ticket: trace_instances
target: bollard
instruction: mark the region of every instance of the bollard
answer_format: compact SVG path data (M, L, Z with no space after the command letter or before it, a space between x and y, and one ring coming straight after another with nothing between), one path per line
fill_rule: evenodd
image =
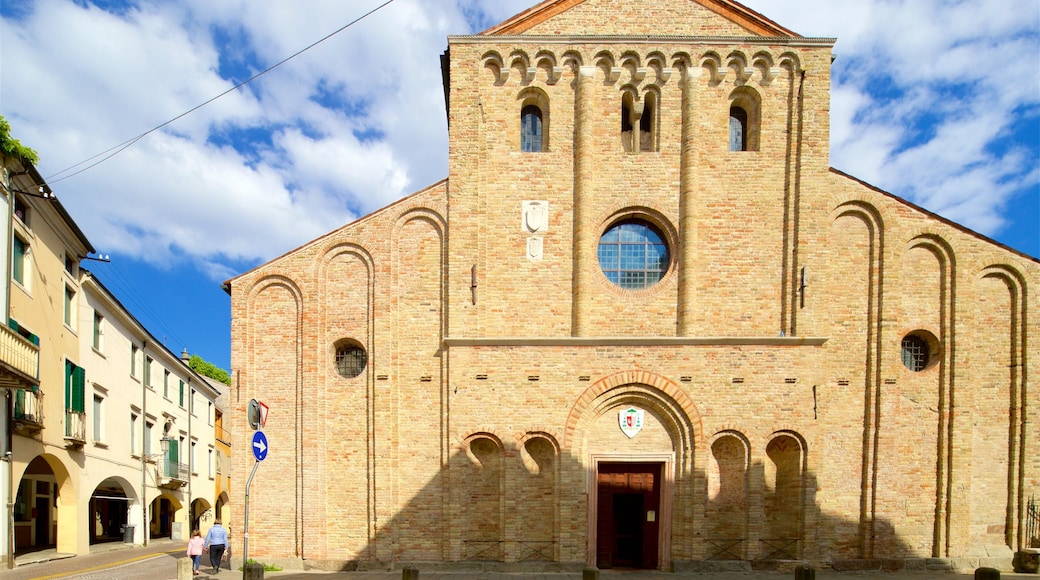
M263 580L264 576L264 566L262 563L254 562L250 562L243 565L243 580Z
M193 580L193 563L191 558L182 559L182 558L177 560L177 580Z
M405 567L402 571L402 580L418 580L419 576L419 569L412 567Z
M599 569L592 567L587 567L583 569L582 576L582 580L599 580Z
M815 580L815 570L812 566L804 565L806 566L800 565L795 568L795 580Z
M976 580L1000 580L1000 573L997 569L986 567L975 569L974 578Z

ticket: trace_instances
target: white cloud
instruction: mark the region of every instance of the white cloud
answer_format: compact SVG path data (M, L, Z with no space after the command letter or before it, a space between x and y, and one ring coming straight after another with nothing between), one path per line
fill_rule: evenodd
M453 3L399 0L250 84L155 133L102 165L53 186L96 247L105 252L123 251L158 264L177 259L194 259L201 270L226 279L231 265L266 260L447 176L447 135L439 62L448 35L476 32L533 5L535 0L459 0ZM1025 185L1037 186L1036 145L995 154L990 146L1009 135L1023 110L1035 113L1040 99L1040 67L1035 66L1040 32L1040 4L1032 0L1006 0L998 10L984 0L744 0L749 7L806 36L836 37L831 116L832 165L990 235L1004 226L1003 205ZM41 152L40 171L47 176L188 110L380 5L382 0L285 2L184 0L176 3L146 0L118 15L64 0L37 0L22 19L3 19L0 42L4 58L0 102L17 138ZM274 132L241 152L228 145L228 139ZM223 66L259 60L230 79L220 77ZM229 45L213 39L217 29L237 40Z

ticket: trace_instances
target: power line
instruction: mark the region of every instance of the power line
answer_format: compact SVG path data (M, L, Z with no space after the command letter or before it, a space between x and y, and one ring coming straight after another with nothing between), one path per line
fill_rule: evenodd
M387 0L386 1L359 17L320 39L269 67L219 94L192 108L136 136L53 174L45 178L48 182L56 183L75 176L88 170L110 159L135 144L148 135L165 127L190 114L231 93L329 39L378 11L395 1ZM86 167L63 176L60 176L76 168L89 163Z

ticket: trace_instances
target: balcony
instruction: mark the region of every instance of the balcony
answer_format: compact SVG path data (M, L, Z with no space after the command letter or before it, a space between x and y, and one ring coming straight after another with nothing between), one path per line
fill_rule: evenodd
M231 445L231 435L230 431L226 430L222 425L218 424L214 426L215 438L220 442L230 447Z
M0 388L14 388L31 389L39 386L39 347L21 336L16 332L5 325L0 325Z
M86 442L86 428L85 413L66 409L65 434L66 447L82 447Z
M188 464L180 463L172 458L166 457L159 461L157 467L158 485L161 487L174 488L178 488L188 483L190 476L190 470Z
M43 404L43 393L28 389L15 389L14 396L13 420L15 432L21 435L30 436L40 432L44 427Z

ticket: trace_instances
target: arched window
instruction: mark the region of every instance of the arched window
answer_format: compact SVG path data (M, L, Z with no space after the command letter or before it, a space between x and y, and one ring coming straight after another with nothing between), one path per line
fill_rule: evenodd
M633 144L633 125L634 113L633 98L630 92L625 92L622 97L621 116L621 126L620 128L622 145L625 152L632 152L636 149Z
M657 228L645 220L637 219L628 219L615 223L601 237L598 248L598 258L601 269L608 280L624 289L637 289L648 288L662 279L667 271L669 263L669 251L663 236Z
M621 140L624 151L629 152L651 152L657 150L657 95L653 92L647 92L641 102L636 102L632 92L626 91L622 96L621 117Z
M521 151L526 152L541 152L543 149L543 140L542 111L537 105L529 104L522 107L521 112Z
M656 94L652 92L648 92L644 97L643 104L643 109L639 119L639 150L645 152L656 151L656 129L657 101Z
M759 135L761 123L761 96L753 89L747 85L735 88L730 97L729 122L729 150L753 152L760 149Z
M746 111L742 107L734 106L730 108L729 127L729 151L748 151L748 116Z

